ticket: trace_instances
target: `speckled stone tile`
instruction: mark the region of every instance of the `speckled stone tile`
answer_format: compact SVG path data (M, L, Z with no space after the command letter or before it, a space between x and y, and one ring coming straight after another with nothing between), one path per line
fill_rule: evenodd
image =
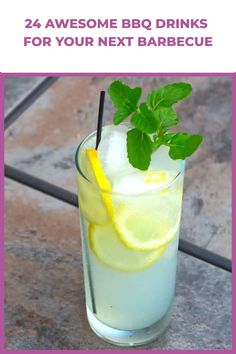
M42 349L116 349L113 345L107 344L95 336L90 329L86 318L81 255L81 249L78 210L72 207L45 195L6 179L5 184L6 197L5 206L5 281L6 285L5 336L5 349ZM229 349L231 345L231 274L227 272L179 252L176 294L173 311L172 321L166 333L157 341L142 347L144 349Z
M14 77L9 77L5 79L5 102L4 106L5 114L18 102L26 95L37 85L45 78L43 77L16 77L12 76Z
M193 87L193 93L189 98L176 106L178 112L182 118L180 128L189 132L199 132L205 136L205 141L200 150L188 160L186 172L182 222L181 237L231 259L231 77L180 77L176 78L166 77L130 77L123 80L132 85L141 85L144 89L144 94L155 87L169 82L182 81L190 82ZM22 170L72 191L76 192L73 161L73 157L78 141L96 128L99 91L106 88L114 78L94 77L70 78L61 78L52 86L7 130L5 138L5 158L7 163ZM110 123L112 119L112 107L110 102L106 100L104 119L105 123Z

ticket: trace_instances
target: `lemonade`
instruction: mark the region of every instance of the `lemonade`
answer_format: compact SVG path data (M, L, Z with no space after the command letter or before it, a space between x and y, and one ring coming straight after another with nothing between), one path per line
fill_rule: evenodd
M104 127L102 131L102 139L97 151L94 149L95 143L95 132L86 138L79 146L76 154L77 176L81 221L84 271L87 312L89 322L92 328L98 335L106 340L119 345L136 345L148 342L157 337L167 326L175 289L176 266L183 186L184 160L173 160L169 157L167 147L163 146L153 153L151 162L147 170L143 171L133 168L127 159L126 136L131 127L125 125Z

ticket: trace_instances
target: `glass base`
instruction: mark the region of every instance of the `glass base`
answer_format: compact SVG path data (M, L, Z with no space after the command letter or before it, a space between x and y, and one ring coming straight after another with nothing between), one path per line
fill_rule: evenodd
M167 327L170 321L171 313L171 305L167 312L161 319L150 326L142 329L134 330L123 330L110 327L106 325L97 319L91 311L87 307L87 315L89 323L91 328L97 336L101 338L105 341L119 346L137 346L145 344L153 341L161 335Z

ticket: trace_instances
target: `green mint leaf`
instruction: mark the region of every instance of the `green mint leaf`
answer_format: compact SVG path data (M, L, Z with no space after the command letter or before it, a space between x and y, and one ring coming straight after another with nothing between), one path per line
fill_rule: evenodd
M176 160L177 159L185 159L185 158L190 156L195 152L202 142L204 138L200 135L190 135L186 133L177 133L171 138L170 142L170 146L169 155L172 159Z
M127 149L128 157L129 161L132 166L141 170L147 170L149 166L151 159L152 147L152 143L150 138L147 134L142 132L135 128L133 129L128 131L127 136Z
M134 106L128 102L124 102L122 107L115 112L113 119L114 124L117 125L119 124L132 114L136 109L136 106Z
M133 88L133 89L128 86L121 81L117 80L118 81L115 81L109 86L108 91L110 97L114 105L117 109L119 109L123 107L124 101L127 101L136 106L141 96L142 90L140 87Z
M117 110L115 113L114 118L114 124L117 125L121 123L124 120L137 109L137 105L139 100L141 96L142 90L140 87L133 88L133 89L126 85L121 81L117 80L118 81L115 81L109 86L108 91L110 97L113 103Z
M150 109L154 111L160 106L163 107L170 107L174 104L188 96L191 93L192 89L191 85L187 83L176 83L167 85L164 86L156 89L149 94L147 98L147 103Z
M156 111L154 111L154 115L158 123L158 125L164 128L168 128L168 127L176 125L179 123L180 119L176 112L174 111L172 107L158 107Z
M138 111L136 113L135 112L131 118L131 122L136 128L145 133L153 133L157 131L157 129L158 125L153 113L149 110L146 103L142 103L139 107Z

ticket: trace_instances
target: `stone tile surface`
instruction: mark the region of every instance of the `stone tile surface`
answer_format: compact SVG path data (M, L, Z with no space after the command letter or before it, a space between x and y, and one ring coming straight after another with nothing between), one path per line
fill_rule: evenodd
M4 107L5 111L5 114L20 100L38 84L45 78L41 77L16 77L12 76L14 77L8 77L5 81L5 103Z
M193 93L189 98L176 106L178 112L182 118L180 128L189 132L199 132L205 136L205 141L200 150L188 160L186 172L181 233L181 237L231 259L231 77L180 77L176 78L168 77L129 77L123 79L131 85L141 85L144 89L144 94L157 86L168 82L183 81L190 82L193 87ZM5 137L5 156L6 162L29 173L70 190L76 192L73 156L79 141L96 128L99 91L106 88L114 78L105 77L61 78L42 95L8 130ZM111 123L113 110L107 98L105 107L104 118L105 123ZM6 90L8 97L11 90ZM63 210L63 206L57 209Z
M86 319L82 267L78 210L72 207L17 183L6 179L5 186L5 265L6 276L5 349L14 349L115 349L115 347L102 341L95 336L90 329ZM231 274L215 267L179 252L179 256L176 294L171 325L163 336L157 341L143 347L141 349L231 349Z

